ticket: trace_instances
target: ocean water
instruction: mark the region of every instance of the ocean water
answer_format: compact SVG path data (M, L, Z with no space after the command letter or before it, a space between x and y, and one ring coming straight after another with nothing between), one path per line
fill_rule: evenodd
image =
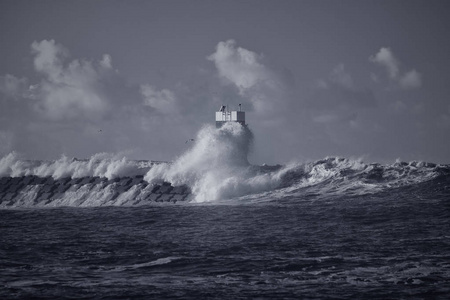
M249 298L272 299L448 299L450 292L450 166L419 162L398 162L388 165L334 157L312 162L293 162L285 165L257 166L248 163L247 157L251 144L251 132L232 123L218 130L208 126L202 129L191 149L171 163L131 160L112 154L98 154L84 160L63 157L54 161L27 161L14 152L0 159L0 299L160 299L245 299Z

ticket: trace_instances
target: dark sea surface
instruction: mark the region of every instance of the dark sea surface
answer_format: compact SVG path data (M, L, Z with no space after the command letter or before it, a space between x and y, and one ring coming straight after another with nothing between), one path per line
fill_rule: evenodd
M431 180L360 196L313 197L307 193L302 197L289 195L259 202L238 200L204 204L182 203L169 203L129 207L120 206L98 207L16 208L0 210L0 299L59 299L63 298L90 299L148 299L152 298L181 299L241 299L246 298L277 299L321 299L325 298L340 299L448 299L450 292L450 181L448 176L439 176Z
M450 166L421 162L370 163L344 158L331 157L312 162L300 162L274 166L252 165L247 161L252 135L248 128L232 122L217 129L209 125L201 129L195 141L184 154L172 162L133 161L113 154L100 153L83 160L63 156L56 161L28 161L14 152L0 159L0 299L287 299L450 299Z

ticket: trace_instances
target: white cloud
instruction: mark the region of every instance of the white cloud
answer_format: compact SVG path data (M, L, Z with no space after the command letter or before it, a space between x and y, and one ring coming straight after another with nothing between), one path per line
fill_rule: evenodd
M377 63L383 65L386 69L390 78L393 79L397 79L397 78L399 74L399 62L394 56L392 52L389 48L382 47L376 55L369 58L371 62Z
M229 40L225 42L219 42L214 53L206 58L214 63L220 77L237 88L238 94L231 98L238 99L247 100L251 103L253 111L261 115L275 115L275 111L280 111L288 108L286 93L289 89L287 81L293 79L288 76L276 72L264 64L264 60L262 55L237 46L235 40ZM226 104L230 104L227 99Z
M350 92L358 90L350 73L346 69L344 63L340 63L334 67L330 72L326 79L319 79L316 83L315 88L325 90L330 90L335 89L344 90Z
M179 141L191 137L193 129L199 126L197 122L192 122L193 117L198 111L191 110L188 116L177 113L187 107L195 101L182 101L183 108L178 108L176 93L165 89L159 90L150 85L139 86L127 83L114 67L111 56L106 54L95 60L69 58L69 51L53 40L44 40L31 43L32 60L34 67L33 82L29 79L17 77L7 74L0 75L0 154L13 150L26 154L31 158L51 158L63 153L83 157L102 151L118 151L131 150L140 158L148 155L148 150L153 151L152 159L168 159L177 154L180 148ZM184 98L198 100L198 95L183 95ZM152 134L152 139L142 139L143 134ZM12 96L14 101L9 101Z
M261 63L262 59L262 55L259 55L253 52L240 47L236 47L236 42L233 40L229 40L225 42L219 42L216 48L216 52L209 56L208 59L214 62L219 73L219 75L233 83L239 88L240 93L244 93L246 89L252 88L259 83L268 80L270 77L270 73L265 66Z
M420 87L422 83L421 80L421 74L416 71L417 70L412 70L403 75L401 79L400 77L399 83L402 88L407 89L411 89Z
M379 64L386 68L387 73L390 80L403 89L411 89L420 87L422 83L421 80L421 74L415 70L410 71L402 74L400 67L400 63L398 59L394 55L390 48L382 47L379 51L375 56L370 56L369 59L371 62Z
M100 81L104 70L100 70L89 61L83 60L74 60L67 65L64 65L64 61L68 56L68 51L61 45L55 43L54 40L44 40L40 42L33 42L32 46L32 51L35 55L34 62L35 70L44 75L45 77L40 84L33 86L32 92L34 97L40 100L36 105L37 110L46 117L53 120L59 120L70 118L87 117L91 119L99 117L105 112L108 107L107 100L103 94ZM100 67L107 68L111 68L111 60L110 56L105 55L100 63Z
M108 54L104 54L102 60L100 61L100 65L105 68L107 69L111 69L112 67L112 59L110 55Z
M177 112L176 99L175 95L172 91L165 89L159 90L161 91L156 90L153 86L147 84L145 85L141 85L141 93L144 98L144 104L155 108L158 112L166 114L172 114Z
M46 41L48 40L43 40L40 42L34 41L31 46L32 52L35 56L34 60L34 64L36 71L40 72L48 76L49 80L53 81L57 81L61 75L63 66L62 67L62 62L69 54L68 50L60 44L56 44L54 40Z
M351 76L345 69L344 63L340 63L333 69L330 75L330 80L340 86L347 89L354 89L354 84L353 80Z

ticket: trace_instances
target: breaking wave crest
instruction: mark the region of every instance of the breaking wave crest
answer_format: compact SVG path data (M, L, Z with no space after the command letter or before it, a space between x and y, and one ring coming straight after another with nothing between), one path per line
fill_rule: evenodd
M416 162L398 162L388 165L376 163L367 164L359 160L334 157L329 157L322 160L308 163L293 163L279 169L282 174L280 184L277 189L256 195L241 196L241 200L251 200L264 201L292 199L304 200L333 199L343 197L349 197L371 195L400 189L407 194L420 184L428 183L438 191L450 194L450 165L437 165L432 163Z
M449 167L420 162L397 162L391 165L371 164L366 164L359 160L332 157L309 163L293 162L284 166L255 166L248 163L247 157L251 148L252 135L248 128L237 123L228 123L219 129L208 126L201 130L193 147L173 163L169 164L162 164L152 167L144 177L147 182L157 182L166 181L176 185L185 184L191 188L194 202L205 202L231 199L248 200L275 200L289 197L302 198L306 196L325 197L331 197L341 195L354 196L380 192L386 189L400 187L430 180L443 173L448 174Z
M237 123L228 123L218 129L211 126L206 126L200 130L191 148L173 162L137 161L113 154L101 153L84 160L64 156L54 161L37 161L23 160L17 153L11 153L0 159L0 207L65 206L106 206L110 205L129 206L152 204L159 202L210 202L245 203L273 201L292 202L305 200L332 199L376 194L401 189L414 193L414 188L427 183L429 191L437 196L449 197L450 191L450 166L419 162L398 162L388 165L376 163L368 164L358 160L334 157L329 157L318 161L305 163L293 162L287 165L263 166L250 165L247 158L251 148L253 135L248 128Z
M60 159L53 161L40 161L22 160L17 153L13 152L0 159L0 177L15 177L26 176L51 177L55 179L59 179L67 177L73 178L92 177L103 177L109 179L133 175L143 175L156 162L148 161L131 161L122 156L106 153L99 153L94 155L89 159L85 159L69 158L63 154Z
M218 129L211 126L207 126L200 130L195 143L192 148L174 162L170 164L162 164L152 167L144 178L151 183L166 181L176 185L184 184L190 187L194 196L193 201L198 202L204 202L237 197L276 188L280 183L282 172L266 172L262 169L249 164L247 157L251 148L252 134L248 128L237 123L230 122Z

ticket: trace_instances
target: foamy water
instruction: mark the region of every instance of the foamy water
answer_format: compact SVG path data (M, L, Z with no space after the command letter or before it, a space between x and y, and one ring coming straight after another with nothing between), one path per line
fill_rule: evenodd
M69 158L65 156L53 161L28 161L13 152L0 159L0 207L65 206L122 206L145 205L158 202L230 203L263 202L295 197L296 199L368 195L430 181L448 176L450 168L446 165L418 162L399 162L389 165L384 165L376 163L368 164L360 160L332 157L313 162L292 162L286 165L266 166L256 166L249 163L248 159L252 144L252 133L248 128L237 123L228 123L219 129L207 125L200 130L191 148L172 162L133 161L119 155L104 153L95 154L88 159Z
M230 122L218 130L208 125L201 129L190 149L170 163L130 160L121 155L101 153L86 159L63 157L53 161L28 161L15 152L0 158L0 299L49 299L70 298L147 299L151 298L186 299L216 298L307 299L337 298L378 299L406 298L423 299L446 299L450 291L450 239L449 233L450 166L420 162L397 162L392 164L366 163L360 160L332 157L312 162L292 162L286 165L266 166L251 165L248 160L253 134L246 128Z

